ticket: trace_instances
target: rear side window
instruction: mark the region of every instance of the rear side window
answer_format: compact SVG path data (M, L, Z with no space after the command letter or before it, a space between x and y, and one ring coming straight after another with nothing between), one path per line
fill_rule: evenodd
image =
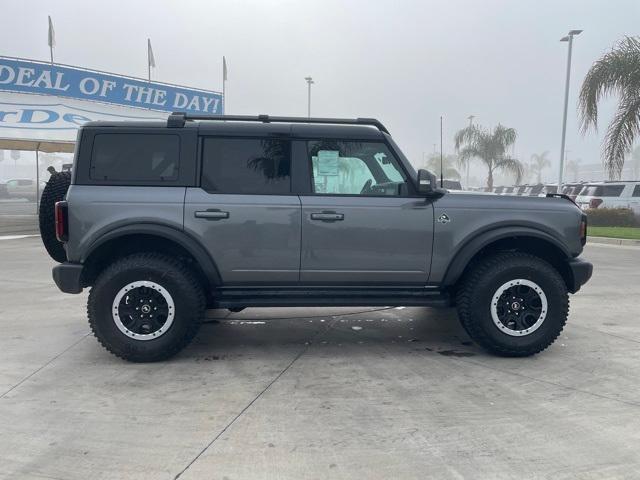
M94 138L90 169L90 178L96 180L126 182L172 181L178 179L179 163L180 139L178 135L149 134L97 134Z
M201 184L202 188L208 192L214 193L245 194L289 194L291 189L291 173L290 146L288 140L267 138L222 138L210 137L204 139L203 150L203 162Z
M638 185L635 185L632 195L634 197L640 197L640 184L636 184Z
M585 196L594 196L615 197L619 197L624 189L624 185L589 185L584 187L580 194L580 195Z

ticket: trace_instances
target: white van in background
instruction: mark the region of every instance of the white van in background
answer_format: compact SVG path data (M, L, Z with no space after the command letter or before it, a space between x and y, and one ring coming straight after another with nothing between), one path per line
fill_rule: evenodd
M608 208L629 208L633 210L636 215L640 215L640 181L606 181L604 182L598 182L586 183L582 188L575 200L578 205L583 209Z

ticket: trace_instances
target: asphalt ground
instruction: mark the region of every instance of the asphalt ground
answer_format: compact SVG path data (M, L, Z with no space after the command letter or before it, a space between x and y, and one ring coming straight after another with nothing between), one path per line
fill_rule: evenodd
M46 255L37 237L0 240L0 478L5 479L356 479L632 479L640 476L640 248L588 244L584 255L596 265L593 279L571 301L570 320L558 341L542 354L521 360L492 357L471 342L458 324L454 310L420 308L282 309L248 309L237 314L211 310L194 343L171 361L153 364L129 364L107 353L90 334L85 314L86 293L76 296L59 293L50 277L52 262Z
M36 214L36 204L25 199L12 199L0 198L0 237L7 235L34 234L38 233L38 220Z

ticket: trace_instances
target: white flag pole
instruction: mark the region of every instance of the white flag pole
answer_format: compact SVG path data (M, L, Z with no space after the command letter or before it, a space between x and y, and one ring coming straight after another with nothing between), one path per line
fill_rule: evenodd
M50 48L50 60L52 65L54 63L53 48L55 45L55 32L53 26L52 21L50 16L48 16L48 44Z
M226 90L227 72L227 68L226 59L224 55L223 57L223 86L222 107L222 113L224 116L227 112L226 111L227 102L226 104Z
M149 37L148 39L148 80L150 83L151 79L151 69L152 67L156 67L155 59L150 41Z

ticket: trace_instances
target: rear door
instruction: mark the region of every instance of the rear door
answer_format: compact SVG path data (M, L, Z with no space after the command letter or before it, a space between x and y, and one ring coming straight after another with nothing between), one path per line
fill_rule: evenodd
M299 197L291 194L291 170L290 143L287 138L247 137L222 137L213 136L201 138L202 169L200 187L186 188L184 228L186 232L199 239L205 246L216 263L224 284L262 284L297 283L299 276L301 222L301 209Z
M306 141L305 155L311 178L311 193L301 196L302 208L302 221L301 282L320 284L425 284L429 275L433 232L433 205L423 197L413 196L407 173L386 143L379 141L348 141L325 139Z

